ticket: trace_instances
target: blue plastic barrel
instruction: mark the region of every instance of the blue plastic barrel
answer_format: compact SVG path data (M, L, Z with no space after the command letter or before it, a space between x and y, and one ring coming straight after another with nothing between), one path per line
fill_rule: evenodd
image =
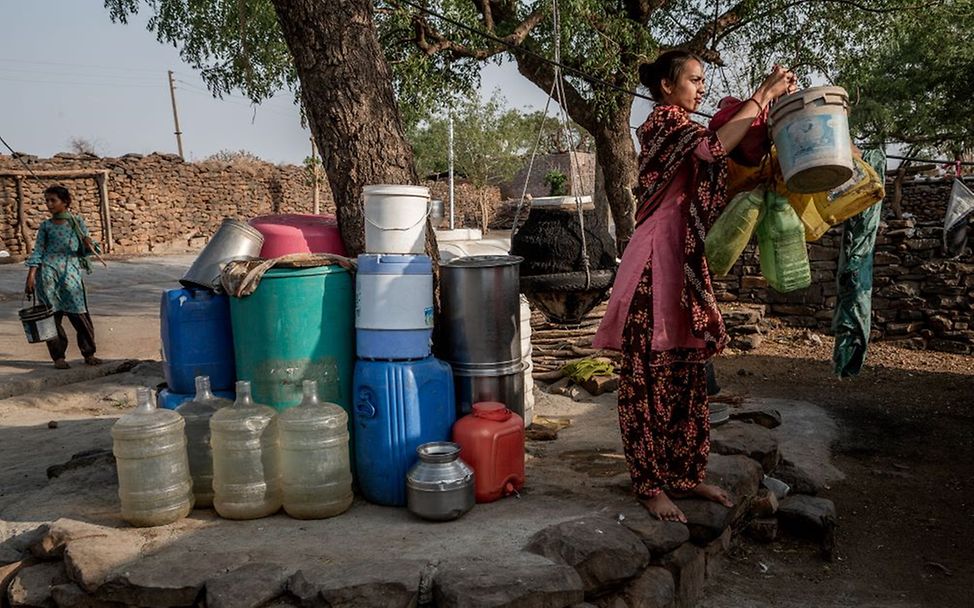
M228 297L205 289L172 289L162 293L160 312L164 375L170 390L176 393L195 393L195 377L200 376L209 376L213 390L233 389L236 380L233 344Z
M162 388L158 393L157 399L158 407L175 410L181 404L194 398L196 393L176 393L171 391L167 388ZM235 393L232 391L214 391L214 396L230 399L231 401L235 400Z
M416 361L358 361L355 368L353 394L354 439L356 459L357 482L364 497L371 502L382 505L402 506L406 504L406 474L417 460L416 449L423 443L449 440L455 417L455 398L451 369L448 364L432 357Z
M364 359L391 360L423 359L430 356L433 326L433 280L431 259L425 255L364 254L359 256L356 278L356 300L355 319L357 356Z

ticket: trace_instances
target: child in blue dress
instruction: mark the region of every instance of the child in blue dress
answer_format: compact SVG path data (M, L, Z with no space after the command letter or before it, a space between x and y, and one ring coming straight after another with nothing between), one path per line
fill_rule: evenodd
M95 249L83 218L70 213L71 196L68 190L61 186L51 186L44 191L45 201L52 218L43 222L38 231L34 248L26 263L29 269L25 289L28 296L36 293L39 300L53 308L58 336L46 343L56 368L66 370L69 366L65 359L68 340L62 325L63 316L67 316L77 333L78 344L86 365L98 365L102 361L95 356L96 348L92 321L88 311L82 269L90 271L87 256Z

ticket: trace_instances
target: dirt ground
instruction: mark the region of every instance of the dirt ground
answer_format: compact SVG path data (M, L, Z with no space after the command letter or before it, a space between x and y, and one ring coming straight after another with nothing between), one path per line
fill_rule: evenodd
M890 344L874 343L861 376L840 381L831 373L831 339L824 335L813 341L803 330L775 328L755 352L726 354L717 359L718 377L726 395L808 401L824 408L837 421L841 435L834 445L833 464L847 476L824 493L838 506L837 559L824 563L811 543L784 540L769 546L740 542L707 593L704 608L829 606L938 607L969 606L974 574L974 457L974 357L908 350ZM49 397L30 395L0 402L0 427L32 447L31 457L7 451L13 443L0 442L0 460L6 460L0 492L0 510L22 492L33 491L46 484L45 466L66 460L72 446L88 435L88 447L105 447L112 418L132 405L127 400L136 384L158 382L157 366L46 391ZM158 292L176 282L190 258L140 258L111 263L112 270L93 275L90 292L102 356L109 358L158 358ZM22 376L50 375L45 349L23 344L15 312L23 282L23 268L0 267L0 375L5 381ZM604 465L606 477L625 470L619 458L592 460L593 445L578 454L587 466ZM612 407L590 414L589 423L614 424ZM48 420L61 421L58 433L47 431ZM559 454L570 468L573 454ZM15 427L32 426L27 437ZM73 438L62 446L57 436Z
M847 477L826 492L838 509L837 557L831 564L820 560L814 547L801 542L780 542L770 546L740 543L706 597L705 607L792 606L971 606L970 591L974 578L974 427L974 357L904 349L888 343L871 344L865 369L857 378L840 380L831 373L832 338L822 335L820 345L803 330L780 328L773 330L756 352L721 356L715 363L724 394L807 400L823 407L838 421L841 439L833 446L833 462Z

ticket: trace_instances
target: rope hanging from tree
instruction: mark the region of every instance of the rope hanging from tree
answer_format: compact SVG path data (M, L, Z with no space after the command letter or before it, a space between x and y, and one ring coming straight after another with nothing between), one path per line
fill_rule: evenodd
M558 113L561 120L561 128L564 132L568 144L570 168L572 175L571 187L574 194L577 217L580 230L582 263L586 277L585 290L591 289L592 284L590 262L588 251L581 191L580 165L575 148L575 141L570 125L564 87L564 76L561 66L561 45L560 11L558 0L552 0L552 24L554 55L552 63L553 69L553 81L542 117L537 140L529 162L521 197L515 212L511 233L512 243L516 233L521 212L526 198L528 185L536 156L543 134L550 102L554 99L559 105Z

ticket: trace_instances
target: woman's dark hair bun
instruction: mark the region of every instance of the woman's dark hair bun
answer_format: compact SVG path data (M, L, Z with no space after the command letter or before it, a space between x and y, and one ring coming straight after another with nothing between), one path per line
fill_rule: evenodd
M685 65L691 60L702 62L698 56L692 52L680 49L663 52L654 62L641 64L639 68L639 78L642 85L648 89L653 100L658 102L662 100L664 94L661 85L663 80L667 80L673 83L677 81Z

